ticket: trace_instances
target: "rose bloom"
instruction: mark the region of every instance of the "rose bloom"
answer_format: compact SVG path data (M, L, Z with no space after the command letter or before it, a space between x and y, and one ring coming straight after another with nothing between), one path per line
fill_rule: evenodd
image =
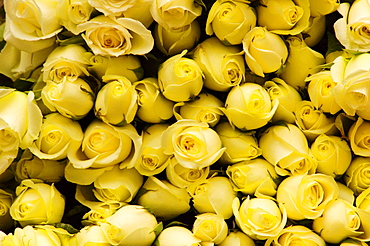
M132 6L124 11L123 11L122 15L125 17L134 19L140 21L145 27L149 28L151 24L152 24L154 20L150 12L150 9L152 4L152 0L136 0Z
M163 133L161 138L162 148L164 148L164 153L169 155L173 154L179 163L185 167L192 168L201 168L209 166L217 161L226 149L222 147L222 143L217 133L205 123L201 123L194 120L182 119L184 120L179 120L168 127Z
M117 19L113 19L103 15L99 15L87 22L79 25L79 30L83 32L82 36L95 55L108 55L117 57L123 55L131 54L138 55L142 55L147 53L154 47L154 40L149 30L139 21L129 18L122 17Z
M232 229L234 230L230 230L226 238L219 244L217 245L222 246L255 246L255 242L248 236L243 232L238 230Z
M222 216L214 213L202 213L195 216L195 221L194 221L192 230L195 237L199 238L203 242L211 242L217 245L223 241L226 237L228 233L228 226L226 222Z
M359 194L355 199L355 205L356 207L361 209L370 213L370 187L367 188L359 193Z
M241 44L243 38L250 30L256 26L257 17L255 9L246 2L230 1L215 1L210 9L207 17L206 28L206 34L209 35L215 34L217 38L226 44L235 45Z
M101 245L106 246L111 245L103 229L100 225L89 225L85 226L78 231L73 237L73 241L71 240L72 241L71 245L78 245L83 246L94 245Z
M350 144L350 146L353 152L357 155L366 157L370 157L370 146L368 142L368 139L370 135L370 129L369 131L370 122L361 118L362 117L358 117L356 121L350 127L348 132L348 136Z
M138 1L136 0L127 0L116 2L118 1L106 0L88 0L89 4L100 12L101 12L106 16L121 16L124 11L132 7Z
M12 218L10 214L10 208L15 198L15 194L11 191L7 189L0 189L0 231L6 231L13 230L14 226L15 226L15 222ZM1 241L1 235L0 237L0 243Z
M234 86L236 86L245 81L245 62L243 56L242 49L236 46L228 46L224 44L216 37L210 37L199 43L193 51L193 58L200 67L204 74L204 86L207 88L218 91L227 91Z
M356 196L358 195L369 187L370 183L370 178L368 174L370 170L370 157L365 157L357 156L353 158L353 159L345 173L344 178L344 180L347 186L353 191Z
M317 0L310 0L310 12L311 16L315 17L328 15L329 14L335 12L339 6L339 0L323 0L325 1Z
M311 16L309 20L309 25L303 32L302 30L302 35L306 36L304 39L305 43L310 47L315 47L323 38L326 32L326 16L313 17Z
M162 230L158 237L157 238L155 243L156 243L162 246L174 246L193 245L198 245L201 241L200 239L195 236L194 235L190 230L185 227L181 226L169 226Z
M78 25L86 22L89 20L94 9L89 3L89 0L59 0L58 3L57 9L56 9L58 17L61 23L64 27L75 35L77 35L81 32L78 31Z

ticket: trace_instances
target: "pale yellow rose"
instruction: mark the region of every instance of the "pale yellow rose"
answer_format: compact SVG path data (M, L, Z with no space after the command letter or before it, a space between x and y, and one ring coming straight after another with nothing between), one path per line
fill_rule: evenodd
M76 120L78 120L86 116L93 107L94 103L94 95L92 89L88 83L81 78L77 78L75 81L66 80L60 83L48 82L46 84L42 89L41 94L42 101L44 104L50 111L55 112L57 111L64 116ZM76 103L78 103L78 107L76 107Z
M53 45L56 39L55 37L62 29L57 16L56 9L59 1L53 0L36 0L31 2L27 0L4 0L4 6L6 14L6 24L4 34L4 40L17 48L17 49L32 53L44 49Z
M326 246L324 239L310 229L304 226L300 225L295 225L284 228L275 238L271 238L266 241L265 246L270 246L271 244L274 246L278 246L301 245L322 246Z
M321 71L308 77L305 81L309 82L307 90L310 99L312 103L315 108L320 108L323 112L333 114L335 114L342 109L341 108L336 101L334 96L331 92L334 87L338 84L333 80L330 71Z
M245 36L242 41L243 49L245 53L245 59L246 63L251 71L259 76L264 77L266 73L270 73L275 72L282 68L287 60L288 56L288 49L283 39L278 35L267 30L266 27L256 26L249 31Z
M87 225L89 226L85 226L78 231L74 236L76 241L76 245L83 246L95 245L104 246L108 246L112 245L105 234L105 232L101 226L99 225Z
M328 203L333 200L337 199L339 193L339 189L333 177L325 174L315 173L317 174L303 175L296 175L288 177L281 182L278 187L276 196L277 202L284 204L287 212L287 217L294 220L315 219L322 215Z
M352 153L349 144L343 139L338 136L330 136L323 134L317 137L311 145L311 152L313 156L317 161L318 165L317 168L317 172L332 176L336 179L345 173L351 162L352 158Z
M190 24L192 22L199 16L201 15L202 11L202 6L196 2L192 0L153 0L151 6L150 12L154 20L160 25L167 29L171 29L183 27Z
M239 231L234 229L232 230L231 230L227 236L218 246L255 246L255 243L251 238L241 231Z
M188 187L188 191L192 197L193 207L200 213L214 213L223 216L223 218L228 219L232 216L233 212L231 206L233 201L237 194L233 189L231 182L227 177L219 176L215 176L210 178L199 184L192 186ZM220 196L223 199L219 199Z
M195 20L188 25L177 28L167 29L157 23L154 30L154 37L156 46L164 55L171 56L182 52L182 50L190 50L198 43L201 34L201 30L198 22L199 21Z
M233 213L235 217L235 221L239 228L250 237L255 240L264 240L275 237L282 231L285 226L287 222L287 216L284 204L277 203L273 200L268 198L250 198L249 196L240 204L239 198L235 198L232 205Z
M212 6L208 13L206 25L206 34L209 35L215 34L217 38L226 44L235 45L241 44L242 40L247 33L256 26L257 18L255 9L248 4L248 1L228 1L215 1Z
M169 226L171 227L167 227L161 232L156 240L156 243L162 246L181 246L185 245L198 246L201 241L199 238L195 237L193 233L188 229L186 227L180 226Z
M124 11L134 6L134 4L138 1L136 0L125 0L121 1L109 0L88 0L89 4L97 10L102 13L106 16L121 16Z
M152 24L154 20L150 12L150 9L153 1L151 0L135 0L134 4L129 8L127 10L123 11L123 16L125 17L134 19L140 21L145 27L149 28L151 24Z
M259 5L257 5L256 9L258 18L257 19L257 24L260 26L266 26L267 29L275 33L283 35L296 35L300 33L309 26L310 8L310 1L308 0L261 0Z
M296 125L290 124L286 124L282 125L274 125L266 129L262 134L259 140L259 145L262 151L262 155L266 160L274 165L277 173L282 176L300 174L312 174L316 172L317 166L317 162L311 155L307 139L303 132Z
M142 80L135 82L133 86L137 92L138 98L137 97L138 109L136 115L138 118L148 123L160 123L171 118L173 115L173 110L174 102L169 100L163 96L160 90L157 79L153 77L149 77Z
M51 224L60 222L64 213L65 201L64 197L56 188L53 183L51 185L35 180L27 179L22 181L20 185L16 189L16 197L10 208L10 214L13 219L19 222L22 227L31 224Z
M309 0L310 4L310 15L314 17L323 16L327 15L336 11L340 4L339 0L323 0L325 1L319 0Z
M81 224L85 226L92 225L98 225L102 223L106 223L106 218L107 218L113 214L121 207L126 205L128 205L124 203L112 202L100 202L88 203L87 204L85 200L80 204L87 205L92 205L89 211L83 215L81 222Z
M212 128L218 123L220 119L223 114L220 109L223 105L223 102L215 96L211 94L207 93L201 93L193 100L186 102L180 102L175 104L173 109L174 111L174 115L177 120L184 119L193 119L199 122L204 122L208 123Z
M370 241L370 227L369 223L370 219L370 213L363 210L355 207L347 201L341 199L337 199L330 202L326 207L322 216L314 220L312 226L313 230L321 236L327 243L334 244L338 244L345 239L349 237L363 241Z
M241 130L253 130L261 127L265 125L270 121L277 109L280 102L276 99L271 100L269 95L265 88L258 84L249 82L233 87L227 95L225 106L224 113L227 117L231 125L235 126Z
M170 220L180 215L185 213L190 210L190 196L187 192L185 188L181 188L177 187L170 183L166 180L160 180L154 176L150 176L146 181L142 187L144 189L145 193L141 195L138 199L138 204L143 206L149 209L155 216L161 220Z
M68 30L75 35L77 35L81 32L78 31L78 25L87 22L90 18L94 9L89 3L89 0L59 0L56 11L61 24Z
M272 118L272 122L283 121L290 123L294 123L295 121L294 111L298 103L302 101L302 98L299 92L295 88L290 85L288 85L285 81L281 79L276 77L269 80L264 83L263 86L266 89L270 96L271 100L278 99L279 103L278 107Z
M193 59L198 63L205 76L204 81L204 86L207 88L218 91L227 91L231 88L240 84L245 81L245 63L242 50L240 47L234 46L228 46L224 44L216 37L210 37L198 44L192 52Z
M215 129L219 136L221 140L223 145L226 149L224 153L219 160L218 163L223 164L231 164L236 163L242 161L254 159L262 154L262 152L258 145L257 139L255 137L255 131L242 131L234 127L227 122L221 122L216 125Z
M319 43L323 38L326 33L326 16L320 16L316 17L310 17L309 21L309 25L306 29L301 32L304 36L304 40L306 44L310 47L314 47L319 44Z
M288 46L289 55L286 61L285 66L283 70L278 72L279 76L288 84L292 86L297 89L301 89L305 88L306 84L306 80L307 76L317 73L321 70L320 65L325 64L325 59L323 55L309 47L301 37L295 36L291 36L286 39ZM302 59L303 56L306 59Z
M273 197L276 195L277 183L274 182L278 180L278 176L275 170L273 165L263 159L257 158L251 160L239 162L235 164L228 166L226 172L227 175L233 184L234 190L242 193L246 195L253 195L257 197Z
M162 134L161 139L162 148L164 148L164 153L169 155L173 154L177 160L182 166L190 168L199 169L209 166L216 162L222 155L225 150L222 146L221 140L217 133L206 123L193 120L182 119L184 120L179 120L168 127Z
M354 204L355 200L354 192L347 186L346 185L346 184L341 181L336 180L336 182L338 186L339 190L338 199L346 200L347 201L352 204Z
M194 60L190 58L184 57L188 50L185 50L180 54L175 55L169 58L161 64L158 70L158 81L159 87L163 95L168 99L176 102L183 101L189 101L200 93L203 87L203 73L199 65Z
M368 140L370 136L370 128L369 130L370 122L366 120L365 120L358 116L357 121L353 123L349 129L348 133L348 137L350 142L350 146L354 154L365 157L370 157L370 145L368 141Z
M192 230L195 237L199 238L203 242L209 242L213 243L217 245L223 241L226 237L228 233L228 226L223 216L213 213L202 213L195 216L195 220L193 224Z
M15 194L11 190L5 189L0 189L0 231L8 231L13 230L15 226L15 222L12 218L10 214L10 208L15 198ZM1 238L0 241L1 243Z
M122 17L117 19L113 19L102 15L98 15L87 22L79 25L79 31L84 32L82 36L95 55L106 55L118 57L118 56L130 54L137 55L142 55L150 52L154 45L154 40L150 31L139 21L129 18Z
M112 126L96 119L91 122L87 127L84 133L84 137L82 143L73 143L70 148L67 154L68 158L75 168L85 169L88 168L98 168L110 166L120 163L121 168L127 167L128 168L132 168L139 157L139 151L142 141L135 128L130 124L123 126Z
M354 192L355 196L357 196L362 192L368 188L370 184L370 178L367 174L370 170L370 157L365 157L357 156L352 159L352 160L349 166L344 175L344 180L347 186Z

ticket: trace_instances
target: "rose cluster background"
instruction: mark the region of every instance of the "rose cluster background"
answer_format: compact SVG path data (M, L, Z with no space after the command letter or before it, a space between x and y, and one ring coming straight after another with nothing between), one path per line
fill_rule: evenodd
M77 246L98 245L157 246L196 245L246 246L331 245L367 245L370 240L370 56L370 2L366 0L345 1L329 0L122 0L5 0L0 2L0 235L0 245L66 245Z

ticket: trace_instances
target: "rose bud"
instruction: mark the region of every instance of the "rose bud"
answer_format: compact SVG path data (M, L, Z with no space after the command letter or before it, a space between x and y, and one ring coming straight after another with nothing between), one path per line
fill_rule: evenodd
M195 237L193 233L188 229L186 227L180 226L169 226L171 227L166 227L159 235L154 245L167 246L175 246L192 245L196 245L200 243L201 241L199 238Z
M80 33L77 28L78 25L86 22L89 20L94 9L89 3L89 0L59 0L58 4L56 9L58 17L62 25L69 31L76 35Z
M230 231L226 238L219 244L217 245L222 246L255 246L255 243L251 238L241 231L238 231L234 229L235 230Z
M362 117L358 117L356 121L353 123L349 129L348 134L351 150L357 155L366 157L370 157L370 146L368 142L368 139L370 135L370 122L361 118Z
M370 158L368 157L367 157L355 156L349 166L344 175L344 180L347 186L354 192L355 196L357 196L362 192L368 188L370 184L370 178L367 174L370 170Z

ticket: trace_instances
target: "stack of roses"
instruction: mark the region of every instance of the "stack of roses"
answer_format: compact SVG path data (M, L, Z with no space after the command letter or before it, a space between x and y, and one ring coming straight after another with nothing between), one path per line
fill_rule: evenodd
M219 0L213 1L173 0L4 0L5 19L2 23L0 39L4 45L0 54L0 71L4 86L0 90L0 245L240 245L311 245L340 244L363 245L370 240L370 166L369 53L368 21L370 14L370 3L366 0L355 0L352 4L333 0ZM343 47L333 52L334 35Z

